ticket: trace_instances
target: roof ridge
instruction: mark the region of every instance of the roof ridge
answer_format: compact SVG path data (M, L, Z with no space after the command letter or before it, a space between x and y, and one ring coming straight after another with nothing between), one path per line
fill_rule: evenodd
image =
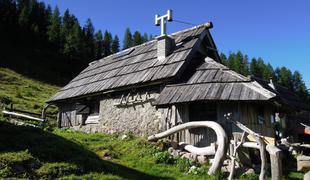
M125 51L130 51L132 49L148 45L153 42L157 40L156 39L152 39L154 40L151 40L142 44L138 45L122 50L118 52L105 57L91 62L89 64L91 65L101 61L122 53ZM169 34L169 36L174 36L180 33L182 33L190 31L203 27L212 28L213 26L212 22L208 22L206 23L200 24L187 29L185 29Z
M213 23L212 22L208 22L206 23L200 24L187 29L184 29L170 34L171 36L175 35L179 33L182 33L194 30L198 28L203 27L212 28L213 27Z

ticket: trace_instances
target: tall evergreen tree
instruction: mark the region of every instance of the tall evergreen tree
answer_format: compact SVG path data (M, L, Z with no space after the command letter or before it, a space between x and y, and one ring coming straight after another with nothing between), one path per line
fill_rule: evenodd
M83 48L82 45L82 31L78 22L75 22L67 36L65 37L64 52L65 55L73 59L77 59L81 60Z
M302 78L302 76L299 71L295 71L293 74L292 78L293 86L293 91L298 94L301 98L306 99L309 97L309 93L305 84Z
M107 56L111 54L112 38L111 32L110 34L107 30L106 32L105 30L103 43L104 45L104 56Z
M98 59L102 58L103 54L104 47L102 33L100 29L97 33L96 31L95 38L95 42L96 42L95 46L95 50L96 54L95 58Z
M220 53L220 57L221 63L227 66L227 58L225 54L224 53Z
M124 36L123 45L123 49L126 49L133 46L133 41L131 32L129 28L126 28Z
M253 76L260 78L262 78L262 72L258 64L258 60L256 58L252 58L252 60L250 64L250 71Z
M263 79L267 80L272 79L272 80L276 80L275 75L274 69L273 68L269 62L267 65L265 65L262 73Z
M148 42L149 41L148 36L147 32L146 34L145 32L142 37L142 43Z
M29 4L25 3L23 3L20 8L21 8L21 11L18 18L18 22L20 26L25 28L26 27L28 26L29 28L30 22L30 9Z
M141 34L137 31L135 31L133 37L133 46L139 45L143 43L143 40Z
M112 53L116 53L119 52L120 45L119 44L119 39L117 35L115 35L113 39L112 46Z
M78 22L77 18L73 15L70 14L69 9L66 9L63 17L63 23L62 32L61 30L63 37L67 36L73 27L76 22Z
M93 61L95 57L95 49L94 32L94 27L92 23L91 19L88 18L85 25L84 26L83 30L84 34L84 43L85 55L84 59L87 63Z
M60 42L61 24L61 19L58 7L56 6L51 17L50 16L49 25L47 29L48 39L48 40L54 44L57 48L60 46Z
M293 84L292 80L293 80L291 71L285 67L281 67L280 69L277 69L277 75L278 83L283 86L288 88L289 90L293 91Z

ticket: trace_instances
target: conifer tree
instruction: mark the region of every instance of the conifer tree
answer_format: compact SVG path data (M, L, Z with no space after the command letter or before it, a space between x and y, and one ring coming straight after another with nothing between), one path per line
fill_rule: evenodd
M253 76L260 78L262 77L261 75L261 71L258 65L258 62L256 58L252 58L252 60L250 64L250 71Z
M225 54L224 53L220 53L220 57L221 63L227 66L227 58Z
M107 31L105 31L104 34L104 38L103 42L104 46L104 56L107 56L111 54L112 37L111 33L110 33Z
M99 32L96 32L95 36L95 40L96 44L95 45L95 51L96 55L95 58L98 59L102 58L103 54L104 45L103 44L103 39L101 30L97 31Z
M264 66L262 73L263 73L263 79L268 80L273 79L271 80L275 80L275 73L273 68L269 62L268 64Z
M141 34L137 31L135 31L133 37L133 46L139 45L143 43L143 40Z
M123 45L123 49L126 49L133 46L133 41L131 32L129 28L126 28L124 36Z
M93 61L95 57L95 49L94 32L95 31L91 20L91 19L88 18L85 25L84 26L83 30L84 34L84 42L85 56L84 58L87 63Z
M302 76L299 71L294 71L292 78L293 86L293 91L298 94L301 98L306 99L308 98L309 94L309 93L305 84L302 78Z
M112 53L116 53L119 52L119 47L120 47L119 43L119 39L117 35L115 35L113 39L112 46Z
M293 90L293 84L292 80L293 80L291 71L285 67L281 67L280 69L277 69L277 75L278 83L283 86L288 88L289 90Z
M79 59L81 60L83 48L82 47L82 31L78 22L75 22L67 36L65 37L64 52L65 55L73 59Z
M50 18L49 23L50 23L47 29L48 39L51 42L58 48L60 45L60 37L61 23L61 19L58 7L56 6L51 17Z
M30 22L30 9L28 4L24 3L23 2L23 6L20 8L22 8L18 18L18 22L21 27L25 27L24 28L28 26L29 28Z
M149 41L148 36L147 32L146 34L145 32L142 37L142 43L148 42Z

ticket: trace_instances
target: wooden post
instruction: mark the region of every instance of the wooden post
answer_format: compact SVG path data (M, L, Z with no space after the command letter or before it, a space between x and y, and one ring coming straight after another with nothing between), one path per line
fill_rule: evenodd
M271 170L272 180L281 180L282 178L282 151L274 145L267 145L266 148L267 151L269 152L270 156Z
M265 180L266 178L265 179L266 169L266 154L265 147L266 147L265 143L262 138L258 137L260 138L257 138L257 139L259 146L260 151L261 163L261 169L259 177L259 180Z

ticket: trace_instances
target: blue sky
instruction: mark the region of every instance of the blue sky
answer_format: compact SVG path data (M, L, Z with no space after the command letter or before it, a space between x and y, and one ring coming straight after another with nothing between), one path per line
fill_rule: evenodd
M274 66L286 66L293 70L300 70L307 85L310 89L310 0L261 0L257 1L241 0L232 1L230 0L219 0L215 1L199 0L194 1L176 0L115 0L111 1L95 0L42 0L53 6L57 4L62 14L67 7L79 19L81 24L85 23L87 18L91 18L96 30L108 30L114 34L118 34L121 40L123 37L124 31L127 26L133 31L137 30L141 32L145 32L155 35L160 33L160 28L154 25L154 18L155 14L165 14L168 8L173 10L174 19L185 21L195 24L200 24L205 22L212 21L215 26L211 31L218 49L226 54L231 51L234 52L239 50L251 57L262 57L265 61L270 63ZM168 33L191 27L188 25L182 24L175 22L171 22L167 25Z

